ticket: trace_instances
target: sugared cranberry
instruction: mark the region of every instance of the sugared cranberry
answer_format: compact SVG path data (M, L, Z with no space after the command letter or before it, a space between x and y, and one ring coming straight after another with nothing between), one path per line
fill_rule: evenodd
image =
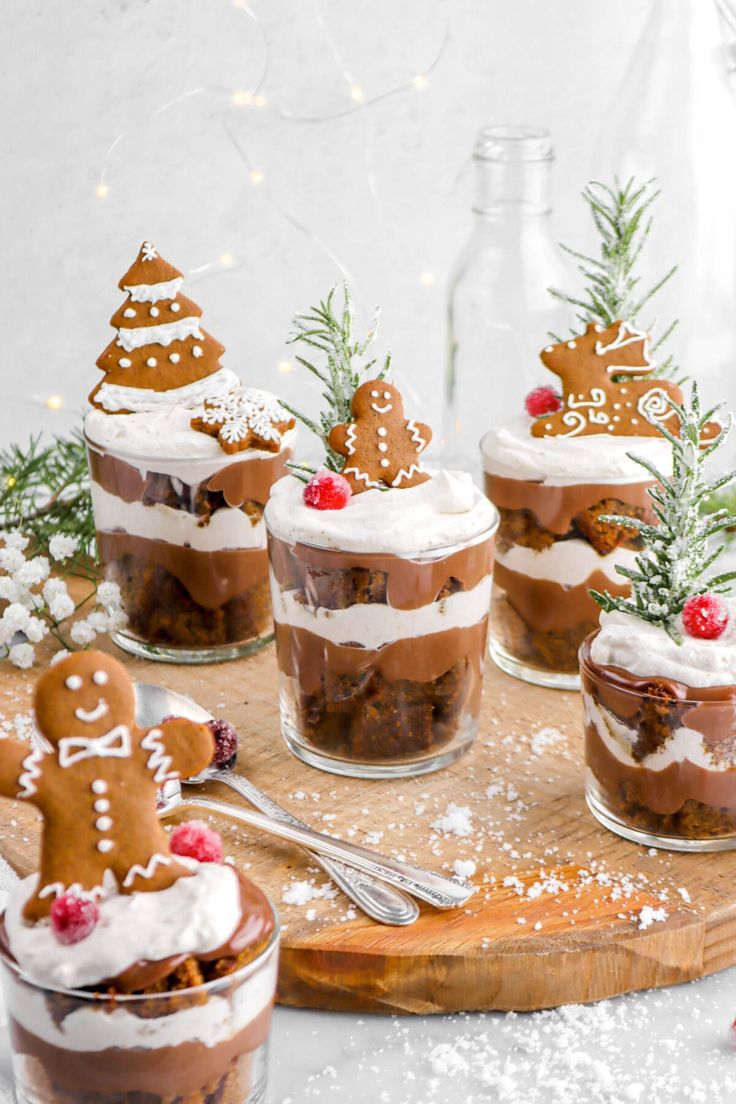
M551 386L539 386L528 393L525 399L525 408L530 417L537 418L547 414L553 413L561 409L562 403L560 396Z
M203 863L208 862L220 863L223 859L223 849L221 836L201 820L192 820L178 825L173 831L170 838L170 849L172 853L191 858Z
M338 473L327 471L321 471L314 476L304 488L303 499L306 505L312 508L320 510L336 510L343 509L348 503L351 497L351 489L346 479Z
M237 756L239 744L238 736L234 726L222 718L206 722L214 738L215 748L212 765L219 768L225 768L234 766Z
M55 899L50 910L50 919L53 932L59 942L65 945L77 943L89 936L99 921L99 909L97 904L93 899L80 897L70 894L63 894Z
M695 638L711 640L719 638L726 629L729 618L727 607L716 595L702 594L687 598L682 611L682 619L684 628L689 635Z

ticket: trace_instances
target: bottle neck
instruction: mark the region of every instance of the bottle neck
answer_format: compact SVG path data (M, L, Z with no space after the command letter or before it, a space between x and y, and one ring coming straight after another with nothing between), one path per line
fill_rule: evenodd
M516 161L508 162L487 160L476 156L476 186L473 213L484 221L521 221L548 217L551 213L551 159L532 161Z

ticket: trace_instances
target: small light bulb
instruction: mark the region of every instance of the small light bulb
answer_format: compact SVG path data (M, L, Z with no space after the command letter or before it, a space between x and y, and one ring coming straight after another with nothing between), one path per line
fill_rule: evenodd
M107 185L103 183L99 183L96 188L96 194L97 198L105 198L108 194L109 189Z
M234 262L234 256L230 253L224 253L220 259L221 264L225 266L231 266Z
M264 108L267 104L267 100L266 96L262 95L257 95L254 101L256 108Z
M254 169L250 171L249 176L250 180L253 185L258 185L262 183L264 179L264 173L260 170Z
M427 83L427 79L426 75L422 74L417 74L413 79L413 83L414 87L418 90L422 90L426 87Z
M281 373L286 374L291 372L294 370L294 366L292 362L288 360L282 360L277 363L277 370Z
M17 478L14 476L8 476L5 481L5 485L7 489L12 489L17 483Z
M359 102L363 99L363 89L357 84L352 86L350 91L351 97L354 101Z
M253 103L253 97L251 92L244 90L235 90L232 94L232 103L237 106L247 106Z
M430 271L424 271L419 275L419 280L422 285L426 287L430 287L434 285L435 279L434 273Z
M64 405L63 398L57 394L49 396L46 402L47 409L57 411L62 409Z

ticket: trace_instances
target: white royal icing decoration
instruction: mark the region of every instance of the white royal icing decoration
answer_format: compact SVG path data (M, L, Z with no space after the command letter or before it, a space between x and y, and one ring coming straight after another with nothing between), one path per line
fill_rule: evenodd
M123 285L123 289L129 293L132 302L157 302L163 300L175 298L183 283L183 277L177 277L171 280L152 284Z
M40 765L43 759L43 752L35 748L22 762L22 766L23 770L19 777L18 781L21 788L17 795L19 799L27 798L32 796L37 793L36 781L41 777L41 773Z
M191 336L202 340L204 336L200 329L200 319L195 316L187 316L172 322L134 328L126 328L122 327L118 329L117 344L127 352L152 344L156 344L166 347L176 340L183 340ZM158 309L153 307L151 313L155 310L158 315Z
M96 829L102 832L109 831L113 824L112 818L108 816L99 816L95 823Z
M103 794L107 793L108 789L108 785L103 779L97 779L92 782L91 787L93 793L98 794Z
M81 708L74 709L74 714L76 718L84 723L93 723L105 716L110 709L105 699L99 699L97 706L94 709L87 711Z
M118 725L107 733L97 738L69 737L60 739L58 760L61 767L65 768L85 759L94 757L105 758L128 758L131 753L131 740L129 728L125 725ZM95 780L92 784L93 793L105 793L108 786L101 780ZM105 789L99 789L101 784Z
M114 846L114 841L110 839L101 839L97 844L97 850L102 853L106 853L112 850Z
M246 440L252 433L262 440L280 443L283 434L274 423L288 421L288 415L275 397L266 392L248 388L238 388L222 398L206 400L202 421L207 425L220 427L218 434L222 441L231 444Z
M105 813L109 811L110 807L110 801L105 798L100 798L95 801L93 807L95 812L100 813Z
M161 729L151 728L141 741L141 747L147 751L151 752L147 762L148 769L154 773L154 781L159 785L164 782L178 777L178 771L171 771L172 758L167 753L161 739L162 733Z
M171 865L173 860L171 856L166 855L159 853L154 853L148 862L145 867L139 864L134 864L127 873L123 881L123 887L128 888L138 876L145 879L150 879L159 865Z
M148 262L158 258L158 253L155 247L149 242L147 241L142 244L142 261Z
M93 673L93 682L97 685L104 685L108 683L109 677L107 673L103 670L100 670Z
M239 384L238 378L230 369L220 368L217 372L180 387L164 391L111 384L103 381L95 395L96 402L109 414L120 411L141 412L151 412L166 407L182 406L192 409L207 399L211 399L220 394L224 396Z
M68 689L74 691L78 690L82 687L83 681L81 677L77 675L71 675L65 680L65 684Z

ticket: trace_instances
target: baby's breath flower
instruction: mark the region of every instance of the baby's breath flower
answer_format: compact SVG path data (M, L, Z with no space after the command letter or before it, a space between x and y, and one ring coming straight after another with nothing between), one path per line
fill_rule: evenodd
M25 563L25 558L22 551L18 548L13 546L6 546L0 550L0 567L9 574L13 575L20 570Z
M8 655L11 662L17 667L23 669L28 669L33 665L35 654L34 650L31 644L27 643L20 643L10 647Z
M51 557L57 561L62 561L68 559L77 553L78 549L78 542L74 537L62 534L56 534L51 539L48 546Z
M42 556L38 556L22 564L14 574L15 579L19 584L27 589L38 585L48 578L50 567L48 559Z
M36 617L30 617L24 631L27 638L33 643L38 643L48 634L48 627L43 621Z
M95 640L96 632L94 628L88 624L87 620L82 620L74 623L69 630L69 634L72 640L77 644L84 647L90 644Z
M56 622L60 622L71 616L75 610L75 604L72 598L66 592L52 595L49 601L47 598L50 615Z
M18 530L13 530L0 533L0 537L7 548L14 548L23 551L29 545L29 538L25 536Z
M97 598L100 603L107 608L122 606L122 601L121 593L118 584L108 581L104 581L99 584L97 591Z
M13 633L25 630L30 620L30 615L27 609L19 603L15 602L7 606L2 616L2 622L5 627Z

